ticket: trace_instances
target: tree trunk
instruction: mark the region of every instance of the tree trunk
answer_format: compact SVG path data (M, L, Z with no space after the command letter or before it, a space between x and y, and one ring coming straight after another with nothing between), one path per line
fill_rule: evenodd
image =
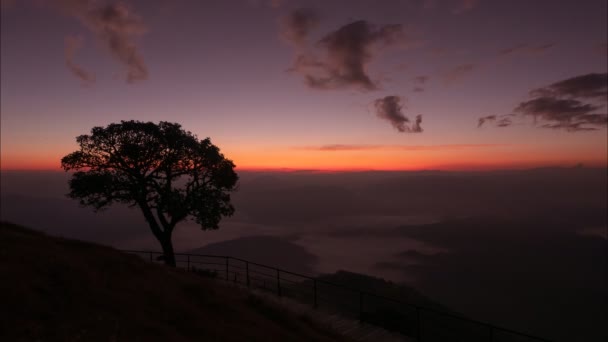
M161 230L161 229L152 212L149 206L142 199L138 204L141 209L146 220L148 222L153 234L157 239L160 243L163 250L163 259L166 265L173 267L176 267L175 255L174 254L171 237L173 228L173 226L170 227L164 226L165 230Z
M169 233L168 236L163 237L160 241L162 247L163 253L163 259L165 263L167 266L176 267L176 262L172 243L171 236Z

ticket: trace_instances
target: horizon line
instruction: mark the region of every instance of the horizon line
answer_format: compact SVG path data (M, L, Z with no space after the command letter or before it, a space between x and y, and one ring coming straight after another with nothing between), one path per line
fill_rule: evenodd
M469 167L450 166L408 169L404 168L388 168L384 169L364 168L300 168L278 167L242 167L244 168L235 167L235 171L250 172L266 172L289 173L305 172L314 173L351 173L374 172L484 172L507 171L519 171L543 169L608 169L608 164L602 165L586 165L583 163L575 164L551 164L532 166L519 166L515 165L511 167L505 166L493 167L489 165L480 165ZM24 168L0 168L0 172L60 172L65 173L70 172L55 168L32 168L28 169Z

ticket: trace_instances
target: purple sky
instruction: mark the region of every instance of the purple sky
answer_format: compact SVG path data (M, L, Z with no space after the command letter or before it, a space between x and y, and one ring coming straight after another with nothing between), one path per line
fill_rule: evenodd
M89 132L91 127L129 119L178 122L201 137L209 136L240 168L391 169L454 168L495 168L585 164L606 165L606 80L607 1L491 1L487 0L385 1L129 1L123 3L87 0L2 1L1 34L1 148L3 169L59 169L59 158L76 149L75 136ZM575 87L561 93L555 83L572 79ZM539 100L538 89L551 92L552 103ZM599 95L584 96L583 91L599 91ZM303 13L304 21L297 21L294 13ZM478 119L490 116L480 127ZM422 122L415 124L417 114Z

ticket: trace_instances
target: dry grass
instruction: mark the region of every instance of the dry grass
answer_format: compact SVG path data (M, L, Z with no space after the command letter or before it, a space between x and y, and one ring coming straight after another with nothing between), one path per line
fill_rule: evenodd
M348 340L311 320L306 320L237 288L223 287L214 281L158 265L150 264L133 255L126 255L111 248L78 241L52 237L7 223L0 223L0 300L2 307L0 311L0 330L7 341L233 341L343 341Z

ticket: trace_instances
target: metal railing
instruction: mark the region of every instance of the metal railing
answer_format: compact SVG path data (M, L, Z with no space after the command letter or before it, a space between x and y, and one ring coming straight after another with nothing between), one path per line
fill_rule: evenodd
M326 311L338 313L347 317L355 318L367 323L414 338L418 341L431 342L436 341L501 342L548 341L550 340L461 316L456 314L405 302L370 292L361 290L270 266L228 256L175 253L177 266L195 273L243 285L251 289L270 291L280 297L284 296ZM136 254L152 262L161 262L162 252L127 250L121 250L127 253Z

